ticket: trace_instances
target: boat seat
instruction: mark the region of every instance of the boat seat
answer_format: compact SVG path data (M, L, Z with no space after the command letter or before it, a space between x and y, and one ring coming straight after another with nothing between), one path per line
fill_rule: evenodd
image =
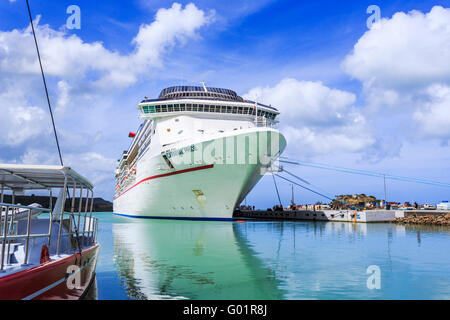
M29 245L29 255L28 264L40 264L40 257L43 244L48 245L48 237L41 237L39 238L30 238ZM32 221L30 233L33 234L44 234L48 233L49 223L49 219L37 219ZM59 222L53 221L52 224L51 241L49 246L50 256L55 255L57 251L57 245L59 229ZM73 253L72 245L69 241L69 236L63 235L61 238L59 254ZM27 226L27 221L18 221L17 231L20 236L26 234ZM66 224L64 220L62 234L67 233ZM25 246L25 239L21 239L19 243Z
M23 244L21 243L11 243L10 252L10 261L9 259L10 264L23 264L25 255L25 249Z
M6 265L23 264L24 260L25 253L24 246L22 243L18 242L11 242L9 246L9 262L7 256L8 244L6 244L5 249L4 265ZM3 246L4 245L0 244L0 251L2 250Z

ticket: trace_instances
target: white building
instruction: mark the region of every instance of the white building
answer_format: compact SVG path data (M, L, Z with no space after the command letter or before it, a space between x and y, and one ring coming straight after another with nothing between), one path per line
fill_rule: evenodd
M440 203L437 206L437 210L450 210L450 203L448 201L444 201Z

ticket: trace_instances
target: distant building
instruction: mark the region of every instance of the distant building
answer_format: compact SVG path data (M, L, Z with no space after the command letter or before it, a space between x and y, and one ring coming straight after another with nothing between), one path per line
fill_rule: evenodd
M450 210L450 203L448 201L444 201L438 204L437 205L437 210Z
M396 210L400 208L401 207L403 206L398 202L387 202L387 204L392 210Z
M405 202L403 205L404 208L412 208L413 207L409 202Z

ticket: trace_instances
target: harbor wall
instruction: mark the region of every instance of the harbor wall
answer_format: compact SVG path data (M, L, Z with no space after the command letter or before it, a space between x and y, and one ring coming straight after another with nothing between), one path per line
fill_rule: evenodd
M400 218L404 217L404 212L391 210L371 210L365 211L343 210L317 210L315 211L311 210L289 211L271 211L257 210L255 211L240 211L235 214L236 218L242 217L243 218L279 220L293 220L316 221L329 221L352 222L369 223L384 222L388 222L392 221L396 218Z
M448 214L450 214L450 210L408 210L404 211L404 217L415 216L438 216Z

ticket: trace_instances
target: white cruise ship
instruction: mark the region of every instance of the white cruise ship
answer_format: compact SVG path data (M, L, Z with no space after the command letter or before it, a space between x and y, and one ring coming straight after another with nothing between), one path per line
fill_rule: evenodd
M269 169L286 147L286 141L283 135L275 128L278 111L272 107L244 99L231 90L204 86L176 86L163 89L158 99L145 99L138 106L143 122L136 133L129 133L133 140L128 150L124 152L115 173L116 177L116 186L114 202L114 214L143 218L204 219L230 220L235 209Z

